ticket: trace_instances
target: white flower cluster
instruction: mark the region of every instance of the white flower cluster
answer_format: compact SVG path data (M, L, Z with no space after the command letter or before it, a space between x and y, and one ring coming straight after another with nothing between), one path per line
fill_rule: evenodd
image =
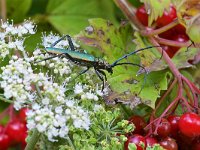
M12 98L14 99L14 106L17 110L24 106L25 103L28 103L34 99L34 93L31 93L31 80L30 75L33 74L33 71L30 64L23 59L16 56L13 56L8 65L4 67L1 67L2 72L3 71L1 75L0 73L0 77L2 80L0 81L0 85L4 90L4 95L7 99Z
M57 137L66 138L68 135L68 131L70 127L70 126L74 126L76 128L80 128L88 130L90 125L90 121L88 113L79 106L76 105L75 102L66 98L65 93L66 89L64 88L63 84L59 85L58 83L53 82L53 79L46 76L42 73L38 73L33 79L33 83L34 83L39 86L40 92L39 90L40 96L39 94L40 98L35 100L38 102L35 102L32 108L33 108L27 116L28 116L28 118L27 125L30 130L36 128L38 129L38 131L47 135L49 140L53 142L58 140L54 139Z
M59 35L55 35L52 33L48 34L50 35L43 34L42 41L43 41L42 45L45 47L50 47L54 42L58 41L61 37ZM58 43L57 43L55 47L60 48L68 48L69 46L69 44L67 40L63 40L61 41ZM72 39L73 45L76 47L74 48L78 48L81 46L79 45L78 45L74 39Z
M38 131L46 134L49 140L53 142L58 140L55 139L56 137L67 138L70 126L74 126L76 128L82 128L88 130L90 126L91 122L90 124L89 114L79 106L76 106L75 102L71 100L66 100L66 102L59 106L55 107L55 105L47 105L42 107L41 104L39 104L35 103L32 110L30 110L27 114L28 117L27 126L30 130L33 129L37 128Z
M7 20L7 22L2 22L1 20L1 28L5 30L3 31L5 35L15 35L19 37L21 37L27 34L35 34L34 27L35 29L35 27L34 23L28 20L25 20L24 23L18 26L14 26L13 24L13 20L10 24Z
M23 46L25 38L23 37L26 35L31 34L35 34L35 29L34 31L35 25L30 21L26 20L23 24L16 26L13 25L13 22L9 23L8 21L6 22L2 22L1 20L0 31L0 41L1 39L0 46L0 57L4 58L8 55L9 55L11 50L16 49L14 50L24 51L24 46Z
M90 74L86 75L86 80L85 84L79 83L75 84L74 93L72 92L68 95L66 95L66 91L72 91L72 86L68 87L67 80L71 78L71 73L73 72L74 66L67 58L58 58L58 57L37 63L34 64L33 62L42 60L51 56L51 55L39 48L38 48L33 52L33 56L29 58L20 58L16 56L12 56L8 65L1 67L2 72L0 75L0 86L4 91L5 98L12 99L14 103L14 107L18 110L23 107L28 106L32 109L27 113L27 125L29 130L36 129L40 132L45 134L51 142L57 141L57 138L67 138L69 132L75 128L89 130L91 123L90 119L91 111L82 108L79 104L80 100L92 100L96 102L103 93L100 89L100 85L96 87L96 83L92 82ZM35 34L35 26L31 21L27 21L20 26L14 26L13 23L6 22L1 24L0 28L2 32L0 32L0 58L4 58L11 53L10 50L17 50L25 52L25 49L23 45L24 41L24 36L28 34ZM44 47L48 47L62 37L51 34L47 36L44 34L42 39ZM62 40L54 47L63 48L69 48L69 44L67 40ZM102 109L100 105L96 105L94 110L97 111ZM72 39L72 41L77 49L80 46ZM66 80L56 80L55 76L64 78ZM49 69L50 70L43 74L43 67L45 71ZM41 69L35 68L41 65ZM32 69L32 63L35 70ZM81 82L78 79L77 82Z
M106 88L102 91L101 92L101 87L100 87L97 85L95 89L91 88L90 86L81 84L82 83L77 83L74 88L74 92L76 95L80 95L83 100L85 99L90 100L98 101L100 99L98 98L106 94L107 94L107 88Z
M50 141L56 141L56 137L66 138L68 134L69 129L72 125L75 128L80 128L88 130L90 125L89 113L75 103L75 101L69 100L66 98L65 93L66 90L63 85L53 82L53 78L48 76L43 73L34 73L29 62L21 58L17 58L17 56L13 56L13 59L10 60L8 65L1 68L3 72L0 76L0 85L4 90L4 96L7 98L12 98L14 101L14 106L17 110L27 105L27 104L32 106L32 110L28 113L27 118L28 118L27 125L30 130L36 128L40 132L45 133Z

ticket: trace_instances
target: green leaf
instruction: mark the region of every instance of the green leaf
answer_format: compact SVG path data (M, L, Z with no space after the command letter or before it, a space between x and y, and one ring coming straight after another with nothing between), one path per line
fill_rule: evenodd
M157 48L152 48L148 49L144 51L138 52L140 53L136 54L140 56L141 64L149 70L149 66L150 66L154 63L158 64L157 63L158 61L163 63L163 61L159 61L161 57L161 54L155 49ZM137 32L135 32L135 40L137 47L136 45L136 49L144 48L148 46L153 46L148 42L147 38L143 37Z
M192 67L194 66L187 61L189 60L193 60L200 51L198 48L189 48L188 51L186 47L182 47L184 48L180 48L179 50L172 59L172 61L176 67L178 69L180 69ZM156 63L152 63L152 64L149 68L150 71L157 71L162 70L167 68L169 66L163 61L157 61Z
M190 60L194 59L194 58L198 53L199 52L200 52L199 48L189 48L187 51L187 48L181 48L172 59L172 60L176 67L177 69L178 67L178 69L191 67L194 66L189 63L188 64L188 60Z
M7 7L7 14L9 18L14 20L14 22L19 22L23 21L26 16L26 15L29 10L31 6L32 1L30 0L8 0L6 1Z
M128 145L128 149L131 150L137 150L137 146L133 143L131 143Z
M186 31L192 41L198 43L200 42L200 27L199 29L200 23L200 14L199 14L195 16L189 21L187 28L187 29Z
M137 75L141 68L137 66L127 66L118 66L113 68L114 72L112 75L108 75L108 81L112 89L115 93L117 95L122 99L122 102L126 103L130 101L135 104L138 98L143 102L152 107L154 107L156 99L159 97L161 90L166 90L168 83L168 78L170 79L171 76L169 72L164 71L158 72L152 72L146 76L147 75L143 74ZM132 36L132 29L129 24L123 25L119 28L117 28L109 22L103 19L90 19L89 21L90 25L87 30L83 31L77 36L79 40L91 46L94 46L99 48L101 52L105 54L105 57L109 63L112 63L121 57L125 54L129 53L135 50L136 45L133 43ZM145 65L150 64L153 60L157 58L157 55L161 55L154 49L148 50L138 53L139 57L137 55L131 56L121 62L129 62L137 64L140 64L140 58L142 64ZM136 44L137 42L138 47L146 47L148 42L136 33L137 39ZM122 93L128 93L128 95L121 97ZM144 78L146 77L146 81Z
M163 147L158 144L155 144L153 147L147 146L146 150L165 150Z
M122 51L126 51L130 48L126 47L125 48L125 43L123 43L127 41L127 33L123 30L131 31L131 30L130 26L127 26L122 30L121 31L117 28L110 22L100 18L98 19L90 19L89 22L90 26L87 28L92 28L88 30L92 30L92 33L89 32L91 31L85 30L87 31L83 31L78 35L78 39L91 46L94 46L100 49L100 51L106 55L107 56L109 56L109 60L107 60L111 63L113 62L118 58L123 55L124 52ZM131 44L126 46L131 46L135 47L133 43L129 43Z
M84 2L79 0L64 0L66 1L58 0L49 0L49 3L47 7L48 19L49 21L59 32L64 33L74 34L78 32L83 29L87 24L88 18L100 17L108 19L114 21L112 22L116 22L116 20L114 14L114 4L112 1L102 0L101 1L95 0L85 0Z
M171 0L141 0L139 1L144 2L146 10L147 10L148 13L149 11L149 16L148 20L149 26L153 23L153 21L157 19L157 18L162 16L165 9L166 10L168 11L170 7Z

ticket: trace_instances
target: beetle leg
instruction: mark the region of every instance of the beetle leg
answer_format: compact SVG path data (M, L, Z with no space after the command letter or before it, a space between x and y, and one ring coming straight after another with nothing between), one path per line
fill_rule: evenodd
M91 67L87 67L87 69L80 72L73 80L74 80L81 75L87 72L90 68Z
M103 71L99 69L98 68L98 72L100 72L103 76L104 74L105 81L107 81L107 77L104 71Z
M44 61L55 58L55 57L59 57L64 54L58 54L60 55L56 55L46 58L42 59L44 60L35 61L34 63L38 63Z
M52 44L51 45L50 47L53 47L61 41L68 36L70 35L66 35L60 38L60 39L56 41Z
M71 38L69 35L66 35L69 45L69 46L73 52L74 50L75 52L75 48Z
M99 72L99 70L95 69L95 71L97 75L103 83L102 90L102 92L105 86L105 81L103 77L102 78L102 74L103 73Z

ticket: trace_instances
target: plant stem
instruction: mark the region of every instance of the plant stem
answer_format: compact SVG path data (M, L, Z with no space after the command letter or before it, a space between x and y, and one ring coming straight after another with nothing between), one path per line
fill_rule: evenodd
M160 99L160 100L156 106L152 114L155 118L155 113L160 106L162 102L163 102L166 97L171 91L177 82L177 81L176 77L174 80L168 88L167 90Z
M167 45L177 47L190 47L188 46L198 48L200 47L200 44L199 43L194 45L190 45L192 44L191 41L185 42L184 43L182 42L175 41L162 38L158 37L154 37L158 43L165 45Z
M179 79L178 82L181 82L180 79L182 75L180 73L176 67L173 63L172 61L165 51L161 50L163 49L159 47L157 47L158 51L162 54L163 54L163 57L165 61L168 65L170 69L177 79ZM149 39L152 44L155 45L159 45L157 41L152 37L149 38Z
M35 146L40 136L40 133L35 129L34 128L33 133L30 138L30 139L25 148L25 150L34 150L35 148Z
M7 12L6 7L6 0L1 0L1 6L0 4L1 8L1 16L4 23L6 20L6 16L7 18L6 14L6 10Z
M135 27L140 30L143 29L145 29L145 27L140 23L135 14L135 9L136 11L135 7L134 7L126 0L114 0L114 1L119 8L121 9L124 14L130 21L132 26Z
M8 103L13 103L13 101L2 97L0 97L0 101L1 100Z
M74 149L72 150L76 150L76 149L73 144L69 136L66 137L68 138L66 138L68 142L71 147L72 148Z
M152 30L151 28L147 28L147 30L143 30L139 32L144 36L150 36L157 35L166 31L170 29L179 24L178 20L176 18L176 20L170 23L169 24L158 29Z

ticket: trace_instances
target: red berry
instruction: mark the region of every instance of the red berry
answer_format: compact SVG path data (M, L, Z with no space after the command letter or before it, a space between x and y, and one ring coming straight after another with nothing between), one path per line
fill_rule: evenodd
M10 140L9 136L8 135L4 133L0 133L0 150L7 150L9 148Z
M178 150L178 146L175 140L169 137L166 137L166 138L160 141L159 144L164 148L167 150Z
M148 15L145 9L145 6L143 5L139 7L136 12L136 16L139 21L145 26L148 26Z
M193 113L189 112L191 113L186 113L181 116L179 122L179 128L181 132L182 133L187 136L190 137L195 137L200 135L200 116L196 115L198 114Z
M200 150L200 143L198 141L196 144L195 142L192 146L192 150Z
M27 143L26 142L27 132L25 132L25 134L24 132L22 136L21 147L23 149L25 149Z
M144 130L144 129L146 126L147 125L145 121L142 117L138 116L132 116L132 117L128 119L131 124L132 122L135 126L135 131L134 129L133 134L143 134Z
M152 147L156 144L158 143L157 139L156 139L152 137L147 137L146 139L145 137L146 145Z
M6 132L9 136L12 142L12 144L14 144L19 143L23 141L23 136L25 132L26 134L27 130L25 123L22 122L18 120L14 120L10 122L9 122L6 127Z
M175 34L186 34L186 29L183 25L179 24L174 27L172 29Z
M185 34L176 34L178 35L173 35L175 36L171 37L171 40L176 41L182 43L187 42L189 39L187 35ZM163 48L166 52L171 59L175 54L180 48L180 47L166 46L163 47Z
M174 35L171 39L172 40L183 43L187 42L189 39L189 37L185 34L178 34ZM179 48L178 47L178 49L179 49Z
M137 150L144 150L146 148L146 144L145 139L143 136L137 134L133 135L127 138L129 139L125 142L124 147L125 150L129 150L128 146L130 142L131 143L132 143L136 145L137 146Z
M24 122L26 122L26 114L29 109L30 108L22 108L21 110L20 108L19 115L20 119Z
M171 130L171 126L169 122L165 119L163 118L161 122L158 126L157 133L159 137L167 137L169 134Z
M173 5L171 5L169 11L167 11L165 10L162 16L157 19L156 22L159 27L162 27L170 23L176 18L177 18L176 11L176 10Z
M181 117L174 115L172 115L167 118L171 126L171 134L173 137L177 137L177 136L179 129L178 123L180 118Z

